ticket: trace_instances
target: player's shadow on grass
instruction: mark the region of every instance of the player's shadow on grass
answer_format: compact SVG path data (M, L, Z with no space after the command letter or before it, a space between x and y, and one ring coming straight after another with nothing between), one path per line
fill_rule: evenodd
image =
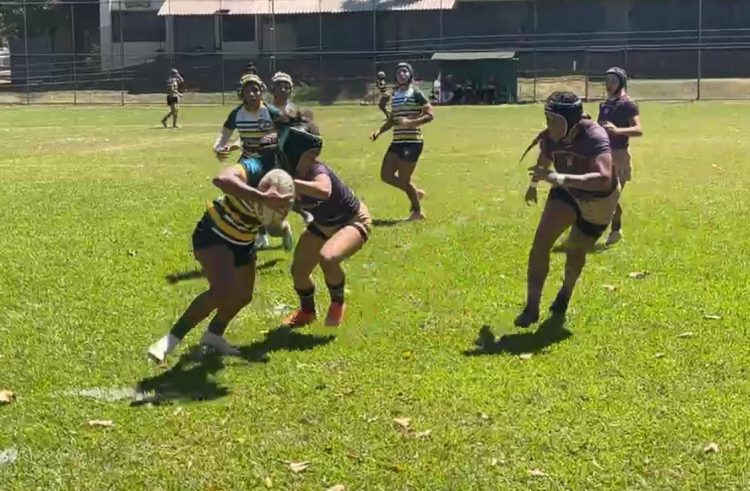
M248 361L253 362L267 363L269 354L276 351L305 351L314 349L320 346L326 345L335 340L336 335L318 335L302 333L296 330L284 327L279 327L267 332L262 340L257 341L251 344L239 347L242 358Z
M164 277L168 284L175 284L179 282L203 278L206 276L204 270L194 269L195 270L173 273L169 274ZM274 267L284 259L273 259L260 264L256 268L257 271L265 271Z
M463 352L467 356L496 355L506 354L511 355L520 355L526 353L537 353L552 345L563 341L573 335L571 331L565 329L565 316L552 316L539 325L536 331L529 331L504 335L497 339L489 326L485 325L480 330L478 338L475 342L477 347Z
M405 219L373 219L373 226L378 227L391 227L406 223L408 221Z
M216 374L225 367L223 360L219 355L205 353L200 346L193 346L190 350L186 351L172 368L161 374L143 379L137 383L136 390L145 396L132 402L131 406L136 407L148 404L168 404L175 400L196 401L208 401L215 400L230 394L229 389L214 380Z

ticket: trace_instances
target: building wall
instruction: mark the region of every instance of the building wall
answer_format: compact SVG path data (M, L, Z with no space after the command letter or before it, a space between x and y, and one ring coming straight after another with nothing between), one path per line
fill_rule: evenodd
M164 0L149 0L134 2L130 0L100 0L100 42L101 66L104 71L119 69L123 67L139 65L154 59L161 52L171 52L173 44L173 23L171 18L166 17L166 35L163 42L126 42L122 43L113 41L112 12L121 10L128 11L153 11L155 16Z

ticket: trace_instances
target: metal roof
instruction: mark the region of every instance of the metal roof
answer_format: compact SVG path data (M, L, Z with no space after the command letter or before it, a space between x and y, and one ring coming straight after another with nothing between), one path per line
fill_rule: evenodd
M213 15L219 13L231 15L270 15L364 12L375 10L380 11L399 11L442 10L451 9L456 5L456 0L166 0L157 14L161 16L178 15Z
M479 60L488 60L492 59L497 60L502 60L513 59L516 53L509 51L481 51L477 52L440 52L434 53L431 59L437 61L456 61Z

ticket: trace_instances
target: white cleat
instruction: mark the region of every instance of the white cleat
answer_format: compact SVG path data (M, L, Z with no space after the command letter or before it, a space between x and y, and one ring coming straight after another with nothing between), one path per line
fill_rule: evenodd
M614 230L612 231L611 231L605 243L606 246L611 246L622 240L623 238L622 232L619 230Z
M268 234L260 234L256 237L255 241L255 245L257 249L265 249L269 247L270 246L270 242Z
M171 334L167 334L149 347L147 354L154 362L163 363L171 352L180 344L181 340Z
M207 330L203 335L200 342L201 345L211 348L220 355L225 356L240 356L241 354L240 350L236 347L228 342L225 338L212 333Z

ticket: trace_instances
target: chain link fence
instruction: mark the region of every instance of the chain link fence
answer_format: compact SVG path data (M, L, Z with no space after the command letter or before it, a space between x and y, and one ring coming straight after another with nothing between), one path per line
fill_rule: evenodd
M446 75L432 58L436 52L499 51L516 53L518 83L510 99L515 102L539 102L554 90L571 89L589 100L604 97L603 72L610 66L623 66L632 77L630 92L639 100L747 99L750 95L750 2L738 0L565 0L507 1L415 0L20 0L0 2L0 27L7 46L0 56L0 104L164 104L165 82L171 67L178 68L186 81L184 104L220 104L236 102L236 85L244 66L252 61L266 80L277 70L287 71L295 80L296 99L321 104L375 101L373 84L377 70L390 74L398 61L410 61L428 94L435 80Z

